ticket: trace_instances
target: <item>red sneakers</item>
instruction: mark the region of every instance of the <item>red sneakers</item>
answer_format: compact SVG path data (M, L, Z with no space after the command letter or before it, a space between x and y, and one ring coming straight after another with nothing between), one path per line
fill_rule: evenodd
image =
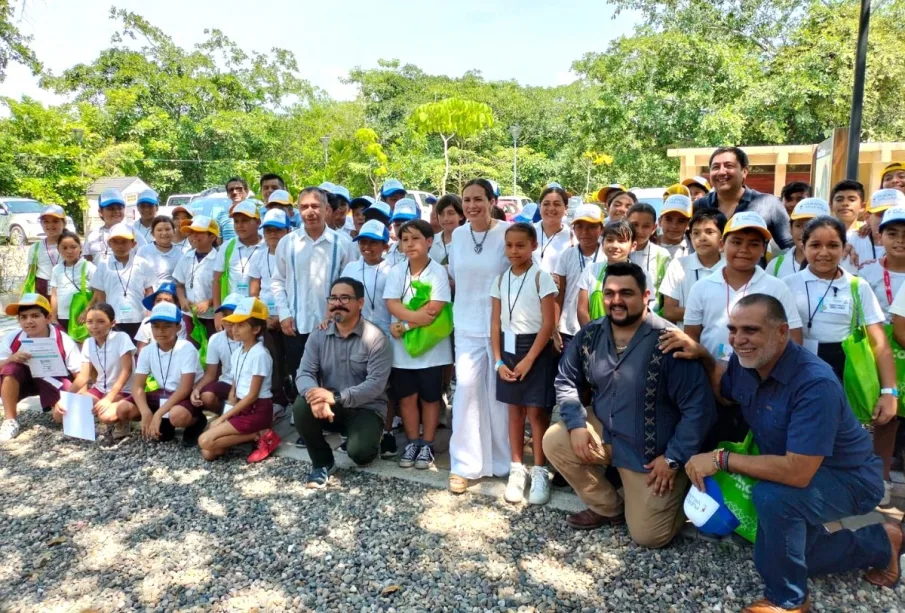
M257 442L257 447L247 458L247 463L254 463L259 462L265 459L280 445L281 441L280 437L272 429L268 429L261 434Z

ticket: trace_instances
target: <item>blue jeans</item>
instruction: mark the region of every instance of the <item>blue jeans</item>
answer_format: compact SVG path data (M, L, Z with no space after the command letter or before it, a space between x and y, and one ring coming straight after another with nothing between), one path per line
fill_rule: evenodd
M891 554L889 540L881 524L873 525L853 531L843 529L834 533L827 531L822 524L847 517L865 514L873 510L883 496L882 463L875 455L860 469L848 470L820 467L806 488L798 488L761 480L753 489L753 499L758 515L758 527L754 555L755 566L765 582L765 597L774 604L784 608L798 607L807 597L807 577L846 572L852 570L888 566Z

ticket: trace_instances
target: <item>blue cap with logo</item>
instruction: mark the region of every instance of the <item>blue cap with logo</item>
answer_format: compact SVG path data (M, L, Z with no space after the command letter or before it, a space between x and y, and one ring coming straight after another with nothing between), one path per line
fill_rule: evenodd
M349 191L346 187L339 185L335 185L333 190L334 195L345 200L347 204L351 203L351 195Z
M146 189L139 193L136 204L139 205L146 204L154 206L159 206L159 197L156 191L152 189Z
M740 521L728 507L725 502L718 483L711 477L704 477L705 492L701 492L693 485L684 499L684 512L691 522L703 533L716 536L727 536L740 526Z
M288 229L290 225L289 219L285 211L275 208L267 211L263 218L262 228L267 228L269 227L281 229Z
M374 204L375 202L374 198L370 196L360 196L350 201L350 209L356 209L362 207L366 208Z
M147 296L142 299L142 304L146 310L152 310L155 302L159 294L164 293L170 293L176 300L177 296L176 284L169 282L165 282L159 286L155 292Z
M151 311L151 315L149 319L151 323L155 322L180 323L182 322L183 316L182 312L175 304L169 303L161 303L156 305L155 304Z
M397 179L388 179L382 184L380 195L384 198L401 191L402 192L406 191L402 183Z
M125 207L126 203L124 196L118 189L109 188L102 191L98 199L98 204L99 208L105 208L110 206L117 205Z
M371 220L364 223L358 235L354 238L352 240L356 242L363 238L389 243L390 237L388 228L381 222L377 220Z
M420 209L415 200L408 198L403 198L396 203L391 221L394 222L402 222L416 219L421 217Z
M237 293L233 293L226 296L221 302L221 304L216 310L218 313L224 310L235 310L237 306L246 296Z
M364 214L366 220L376 219L385 223L389 223L392 216L392 212L389 205L382 201L378 201L365 209Z
M318 188L329 193L334 194L337 186L333 182L326 181L319 184Z

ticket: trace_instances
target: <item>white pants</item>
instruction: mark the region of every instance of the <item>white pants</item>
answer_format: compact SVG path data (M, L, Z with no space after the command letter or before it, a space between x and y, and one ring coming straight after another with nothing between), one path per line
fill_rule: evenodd
M466 336L455 333L456 361L455 365L457 381L453 404L453 433L450 441L451 473L470 479L475 479L487 476L503 476L509 472L510 462L510 447L508 435L508 407L496 400L496 373L493 368L494 360L489 337Z

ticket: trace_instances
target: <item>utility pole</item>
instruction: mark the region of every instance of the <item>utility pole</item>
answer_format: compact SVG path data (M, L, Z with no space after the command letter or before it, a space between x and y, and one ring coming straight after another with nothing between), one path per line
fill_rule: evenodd
M515 124L510 127L510 132L513 138L513 196L517 196L517 147L518 139L521 133L522 129L519 124Z
M858 180L858 173L864 93L868 44L869 25L871 9L871 0L861 0L861 7L856 58L854 72L854 78L850 118L847 161L846 168L846 178L850 180Z

